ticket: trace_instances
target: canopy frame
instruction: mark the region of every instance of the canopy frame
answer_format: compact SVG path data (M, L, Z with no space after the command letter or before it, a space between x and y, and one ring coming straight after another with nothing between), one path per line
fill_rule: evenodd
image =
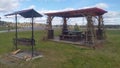
M32 52L31 56L33 57L34 55L34 47L35 43L34 36L34 18L37 17L42 17L42 15L37 12L33 9L29 9L25 10L19 11L12 13L4 15L7 16L15 15L15 41L16 39L15 44L15 48L17 51L18 47L18 40L17 42L18 36L18 27L17 22L18 24L17 20L17 16L18 14L25 18L31 18L32 22L31 21L32 28L31 33L32 31L31 36L31 42L32 40L31 44L31 48Z

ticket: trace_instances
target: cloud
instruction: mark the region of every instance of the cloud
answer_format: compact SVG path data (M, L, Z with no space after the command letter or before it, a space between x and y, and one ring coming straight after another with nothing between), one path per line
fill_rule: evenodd
M105 3L97 3L97 4L89 6L84 7L82 8L86 8L97 7L103 9L109 8L109 5Z
M50 10L42 9L38 12L41 13L43 14L44 13L49 13L60 12L65 11L76 10L73 8L64 8L66 9L54 10Z
M106 16L104 17L108 18L119 17L120 16L120 12L112 11L110 11L104 15Z
M0 12L4 12L9 11L15 9L19 6L20 2L19 4L19 0L0 0Z
M47 1L52 2L50 1L57 2L61 2L66 0L40 0L38 1L42 1L49 2Z
M104 18L105 24L116 24L120 25L120 12L114 11L110 11L104 15Z
M28 9L35 9L37 7L34 5L32 5L27 8Z
M99 3L94 6L100 8L104 9L109 7L108 4L104 3Z
M21 1L32 1L30 0L18 0Z

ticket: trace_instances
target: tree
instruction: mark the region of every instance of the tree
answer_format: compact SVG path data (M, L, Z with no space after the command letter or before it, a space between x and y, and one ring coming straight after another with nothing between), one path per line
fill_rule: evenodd
M74 31L79 31L80 30L78 24L77 26L77 22L74 27Z

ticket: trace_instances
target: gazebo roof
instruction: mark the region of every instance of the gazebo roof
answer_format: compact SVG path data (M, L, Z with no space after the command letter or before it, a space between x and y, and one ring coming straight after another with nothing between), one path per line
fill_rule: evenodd
M24 10L15 12L8 14L4 15L7 16L14 15L18 14L24 17L25 18L40 17L42 17L42 15L38 13L38 12L33 9L26 9L28 10Z
M104 10L99 8L93 7L95 8L90 8L77 10L66 11L58 12L50 13L46 13L44 14L50 16L63 17L67 17L65 18L74 17L83 17L89 15L96 16L103 15L103 14L108 12Z

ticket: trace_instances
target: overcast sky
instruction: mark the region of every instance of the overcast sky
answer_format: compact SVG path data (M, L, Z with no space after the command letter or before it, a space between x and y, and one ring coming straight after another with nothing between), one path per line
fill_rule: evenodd
M4 15L12 12L25 9L29 9L32 8L41 13L50 12L64 11L71 10L81 9L82 8L97 7L101 8L109 12L104 15L105 19L103 20L105 20L105 24L119 24L120 26L120 10L119 8L120 0L0 0L0 17L2 17L2 20L7 20L11 21L10 19L12 18L7 19L9 18L4 17ZM55 18L54 20L54 24L61 24L61 22L62 22L60 18ZM36 18L37 22L45 23L46 17L41 18L37 19ZM74 22L79 23L78 20L79 19L70 19L69 22ZM82 21L84 21L84 20L85 19L81 18ZM26 20L25 18L24 20ZM59 23L58 21L59 19ZM85 22L81 22L83 23ZM55 23L56 22L58 23Z

